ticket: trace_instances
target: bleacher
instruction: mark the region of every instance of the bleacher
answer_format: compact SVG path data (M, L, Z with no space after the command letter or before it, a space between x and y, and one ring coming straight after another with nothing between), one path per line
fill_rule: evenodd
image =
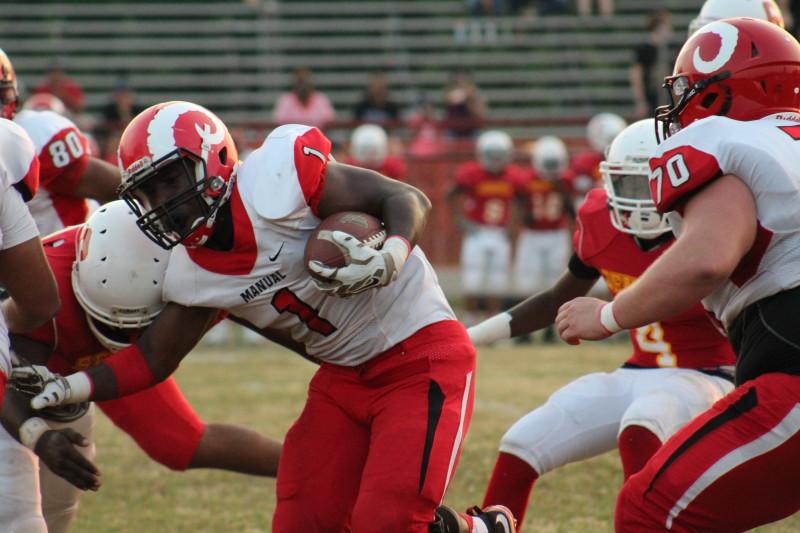
M468 18L462 0L404 1L353 0L339 1L215 1L200 2L144 2L4 3L0 44L10 55L22 80L34 86L54 59L59 59L68 73L83 85L90 113L104 104L119 74L126 74L144 104L175 98L193 100L214 110L230 123L268 123L276 97L288 87L292 68L310 67L314 72L316 86L331 97L342 121L350 120L352 106L360 97L369 73L378 69L388 73L394 98L410 108L423 97L438 103L450 72L457 68L470 70L489 103L490 119L505 124L515 135L534 136L546 130L565 135L581 136L583 121L597 111L610 110L627 116L632 106L627 72L633 46L645 39L644 14L659 6L674 12L676 46L683 38L690 18L695 14L702 0L616 0L618 14L612 18L567 16Z

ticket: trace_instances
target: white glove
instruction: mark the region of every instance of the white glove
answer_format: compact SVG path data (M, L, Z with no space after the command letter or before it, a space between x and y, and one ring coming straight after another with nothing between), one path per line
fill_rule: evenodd
M84 372L78 372L66 377L53 373L43 366L36 365L12 368L11 380L27 380L42 378L44 385L43 390L31 399L31 407L37 410L49 407L53 407L63 404L79 403L88 400L91 393L91 381Z
M333 231L331 235L333 243L345 253L347 265L340 268L329 267L317 261L310 261L308 267L312 271L326 280L313 279L320 291L342 297L352 296L374 287L385 286L396 278L410 251L407 241L401 237L394 236L387 239L380 250L375 250L365 245L353 236L341 231Z

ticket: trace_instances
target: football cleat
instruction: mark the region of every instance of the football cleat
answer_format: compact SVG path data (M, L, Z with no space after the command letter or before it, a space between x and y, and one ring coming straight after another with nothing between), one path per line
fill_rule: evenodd
M448 506L439 506L435 512L435 520L430 527L430 533L473 533L477 532L496 533L516 533L516 520L510 510L500 505L493 505L482 510L476 506L466 512L474 521L480 521L470 529L464 516Z
M494 505L481 509L476 506L468 510L467 514L484 522L488 529L489 533L516 533L516 520L510 510L504 506L500 505Z

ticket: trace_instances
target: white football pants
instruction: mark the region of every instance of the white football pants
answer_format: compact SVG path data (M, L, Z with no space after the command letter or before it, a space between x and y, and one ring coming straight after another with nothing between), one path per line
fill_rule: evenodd
M618 436L626 427L633 425L641 426L651 431L663 442L697 415L703 412L733 389L733 384L725 379L688 369L672 368L640 369L622 369L609 373L593 373L577 379L553 393L546 403L521 418L503 436L499 447L500 451L514 455L530 464L540 475L569 463L584 460L615 449Z
M82 492L64 479L56 475L46 466L42 464L39 470L39 476L42 510L49 533L65 533L78 511L80 497ZM94 461L96 453L96 448L93 440L94 436L95 407L92 403L88 412L78 420L69 423L47 422L54 429L71 428L82 435L92 443L87 447L75 447L90 461Z
M550 287L559 278L566 268L570 246L568 231L564 229L554 230L532 230L524 229L518 237L514 269L515 291L518 296L529 296Z
M461 252L462 282L462 287L465 294L471 296L504 296L508 289L509 268L511 256L511 245L504 229L490 226L481 226L476 230L464 236Z

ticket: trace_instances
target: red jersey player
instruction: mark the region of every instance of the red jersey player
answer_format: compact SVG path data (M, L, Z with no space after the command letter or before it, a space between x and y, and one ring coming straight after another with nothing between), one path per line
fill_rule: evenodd
M508 289L508 278L511 255L511 246L508 233L516 184L522 180L523 170L511 163L513 156L513 141L507 133L495 130L483 133L478 139L476 145L477 160L465 163L456 169L453 186L447 198L455 220L459 220L463 235L461 253L462 283L467 313L478 313L480 298L487 298L489 311L497 312Z
M372 124L366 124L356 128L353 132L350 141L350 156L345 163L376 171L385 176L395 179L404 180L407 174L406 164L401 158L389 154L389 141L386 132L382 127Z
M569 250L569 229L575 216L571 198L572 174L568 167L568 152L563 142L555 136L544 136L536 142L532 155L533 171L527 174L525 178L517 183L515 201L523 224L517 240L514 267L514 294L521 298L550 286L557 280L567 261ZM544 335L547 341L554 340L553 328L546 328Z
M148 240L135 226L135 218L126 203L119 200L102 206L84 225L70 227L44 239L45 254L56 278L61 299L61 308L53 321L29 333L12 335L12 342L16 355L32 362L44 364L53 372L65 375L94 366L112 353L129 345L162 309L161 290L170 254ZM219 468L252 474L275 476L281 445L245 428L223 424L205 424L185 399L174 380L170 378L154 387L128 397L96 404L113 422L131 436L152 459L174 470L193 468ZM78 508L79 490L47 469L40 471L43 512L50 532L66 531ZM94 422L92 409L68 425L90 440ZM94 458L94 445L82 450L89 461ZM20 376L31 367L16 368L13 375ZM0 486L10 480L0 476ZM17 486L18 494L24 493L24 487Z
M659 213L669 213L677 242L635 283L608 303L580 297L562 306L556 318L560 333L567 342L602 338L620 327L631 328L683 311L700 300L728 334L737 354L735 390L672 437L652 458L641 472L627 481L617 500L616 529L621 532L666 531L739 532L786 517L800 510L800 463L795 459L800 451L800 308L800 224L797 207L800 196L800 173L795 163L800 157L800 44L791 35L774 24L749 18L734 18L713 22L701 28L682 46L672 75L664 81L673 101L655 114L664 140L650 161L650 190Z
M573 185L573 192L576 203L580 204L589 190L602 185L602 177L600 171L600 165L605 158L606 151L614 139L626 126L625 119L613 113L604 112L593 116L587 124L586 131L586 139L590 148L574 154L570 162L570 170L574 176Z
M277 505L272 524L275 533L351 529L362 533L393 531L428 533L447 485L453 474L470 417L474 382L474 350L448 304L422 251L412 245L424 226L431 203L415 188L361 168L330 161L331 142L315 128L295 124L276 128L240 167L236 148L224 124L208 110L188 102L166 102L143 111L127 127L120 144L120 165L124 170L123 196L139 215L138 224L148 237L172 251L164 283L165 308L138 340L91 369L51 380L33 401L34 408L93 399L105 400L134 393L168 377L192 348L221 308L273 339L322 361L310 385L306 406L286 436L278 470ZM337 269L303 261L305 243L322 218L346 210L366 211L382 220L390 234L379 251L364 246L350 235L333 231L332 238L348 254L350 264ZM491 508L472 517L460 517L468 527L477 522L492 532L514 532L513 519L504 508Z
M731 346L713 325L698 304L684 313L629 330L633 352L618 371L586 375L556 391L545 403L515 423L501 439L500 452L485 498L485 503L507 505L520 520L523 515L536 478L556 468L619 448L626 478L637 471L668 437L733 388L730 379L734 360ZM519 336L552 323L559 305L578 295L586 294L601 275L615 294L631 284L672 245L675 239L649 199L647 159L656 148L653 119L631 124L611 145L607 161L603 167L606 189L594 189L580 209L574 239L575 252L568 269L552 287L506 312L468 330L476 346L508 336Z

